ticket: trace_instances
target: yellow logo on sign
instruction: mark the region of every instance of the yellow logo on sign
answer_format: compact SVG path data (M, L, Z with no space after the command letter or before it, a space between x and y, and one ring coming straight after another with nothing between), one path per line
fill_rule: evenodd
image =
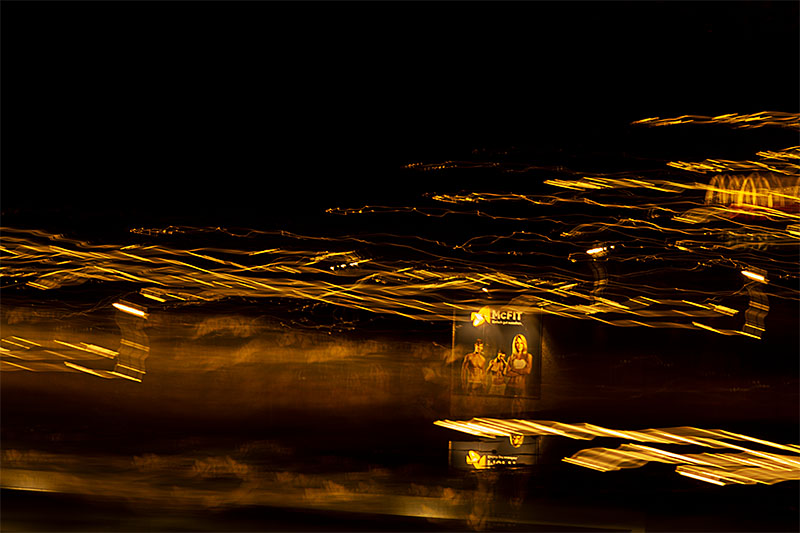
M469 450L466 456L466 463L473 466L476 469L485 469L497 466L507 466L517 464L518 457L514 456L485 455L473 450Z
M478 311L471 313L471 319L473 326L477 327L483 324L514 325L521 325L522 313L518 311L507 309L492 309L488 307L484 307Z
M473 466L477 469L483 469L487 468L487 457L475 451L471 450L467 454L466 459L466 463Z

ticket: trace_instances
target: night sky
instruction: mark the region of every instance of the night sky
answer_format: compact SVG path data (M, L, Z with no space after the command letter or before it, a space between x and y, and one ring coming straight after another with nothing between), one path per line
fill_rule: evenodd
M567 147L586 151L631 149L640 133L626 130L631 121L651 116L796 111L798 89L797 2L670 3L648 2L480 3L299 3L3 2L3 214L10 218L32 208L60 220L117 219L121 229L140 218L232 223L273 227L319 214L326 208L395 201L450 184L396 172L404 163L460 158L476 150L524 146L543 154Z

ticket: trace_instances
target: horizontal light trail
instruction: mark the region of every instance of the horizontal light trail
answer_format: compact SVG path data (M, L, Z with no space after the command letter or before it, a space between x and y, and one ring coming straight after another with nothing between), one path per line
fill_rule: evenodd
M615 449L603 448L587 448L563 459L564 462L604 472L640 467L651 461L677 465L676 470L679 474L718 485L763 483L769 484L790 480L800 479L800 456L779 454L751 449L731 441L744 441L799 454L800 446L792 444L782 444L722 430L710 430L688 427L649 429L634 431L612 429L586 423L568 424L551 421L533 420L476 418L469 421L442 420L434 422L438 426L485 438L507 437L511 435L534 436L556 436L584 440L600 437L664 444L692 445L722 450L728 449L736 452L695 453L683 454L639 444L624 444Z

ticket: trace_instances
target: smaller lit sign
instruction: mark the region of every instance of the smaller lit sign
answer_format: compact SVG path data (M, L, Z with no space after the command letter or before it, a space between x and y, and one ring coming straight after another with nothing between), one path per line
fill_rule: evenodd
M451 466L460 470L481 470L529 467L536 464L539 453L539 438L520 435L510 435L509 438L486 439L471 441L450 441L450 462Z
M511 466L516 465L518 458L517 456L505 456L482 453L473 450L469 450L466 456L466 463L473 466L476 469L481 469L494 468L500 466Z

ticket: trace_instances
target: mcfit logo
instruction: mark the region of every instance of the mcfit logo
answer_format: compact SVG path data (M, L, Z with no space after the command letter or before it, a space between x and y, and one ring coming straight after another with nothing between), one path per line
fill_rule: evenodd
M517 456L503 456L491 454L482 454L479 452L473 450L469 450L466 456L466 463L471 465L476 469L483 469L492 468L498 466L508 466L517 464Z
M504 309L492 309L488 307L484 307L477 312L471 313L471 319L474 326L479 326L485 323L501 325L522 325L522 313L517 311Z

